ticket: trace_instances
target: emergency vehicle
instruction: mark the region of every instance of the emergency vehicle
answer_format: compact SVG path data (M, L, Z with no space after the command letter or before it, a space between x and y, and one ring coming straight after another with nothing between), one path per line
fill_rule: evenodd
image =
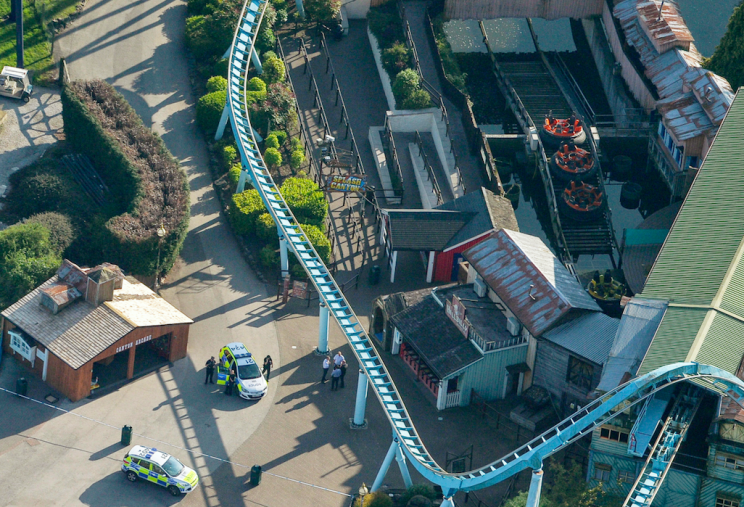
M196 472L183 464L174 457L155 448L151 448L139 445L135 445L126 455L121 468L130 482L135 482L139 479L146 480L164 487L175 497L191 491L197 486L199 480Z
M268 385L262 373L260 368L253 358L251 354L242 343L235 342L226 345L219 351L219 360L217 368L217 384L222 385L226 384L231 371L234 371L236 375L235 387L242 398L250 400L257 400L262 398L267 392Z

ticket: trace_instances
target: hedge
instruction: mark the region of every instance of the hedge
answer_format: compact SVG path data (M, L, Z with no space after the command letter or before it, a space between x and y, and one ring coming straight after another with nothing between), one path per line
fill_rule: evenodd
M149 276L158 271L158 252L160 251L160 272L167 272L175 262L187 233L189 220L189 188L186 176L159 136L146 127L122 95L106 82L96 80L72 82L62 89L63 118L67 140L75 150L88 156L112 192L110 196L117 201L120 214L106 221L99 238L108 262L115 263L133 274ZM161 224L168 233L161 241L155 233Z
M330 241L320 229L314 225L308 224L300 224L307 240L309 240L324 263L324 264L328 265L330 261L331 249Z
M52 247L57 253L62 254L72 243L75 239L76 235L75 227L69 217L61 213L53 212L46 212L33 215L22 222L28 224L36 223L40 225L49 231L49 242Z
M232 194L232 203L229 208L228 212L228 216L236 233L242 235L246 235L255 232L255 226L257 218L266 211L265 205L261 199L257 190L251 189L238 194Z
M268 213L263 213L257 217L255 224L256 228L256 236L269 245L278 244L278 233L276 224L270 214Z
M301 178L287 178L281 186L280 191L285 201L292 211L296 219L301 223L305 223L320 227L322 226L328 213L328 205L323 192L316 183L309 179Z
M206 94L198 100L196 107L196 119L199 126L207 133L214 133L218 127L222 112L226 103L227 96L227 92L223 90Z
M217 75L209 78L206 84L206 89L208 93L211 93L219 91L226 91L228 87L228 83L226 78L221 75Z

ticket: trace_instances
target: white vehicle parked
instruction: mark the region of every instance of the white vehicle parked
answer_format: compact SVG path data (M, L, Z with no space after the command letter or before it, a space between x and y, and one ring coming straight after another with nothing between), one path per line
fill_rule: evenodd
M242 398L250 400L257 400L263 398L267 391L268 385L259 366L252 357L252 355L242 343L234 342L223 347L220 351L217 372L217 384L224 386L227 382L231 371L235 371L236 375L236 384L233 388L237 388L239 394Z
M5 96L11 98L19 99L25 102L29 102L33 87L30 83L27 70L8 66L4 66L0 74L0 96Z

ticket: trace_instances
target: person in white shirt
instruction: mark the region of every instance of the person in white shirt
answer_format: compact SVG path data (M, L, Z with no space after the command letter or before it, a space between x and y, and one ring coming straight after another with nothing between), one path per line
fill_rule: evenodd
M330 356L326 356L323 361L323 374L321 379L321 383L324 384L326 381L326 377L330 368L331 360Z
M342 355L340 351L339 350L334 358L334 365L338 367L342 366L341 365L345 360L344 356Z

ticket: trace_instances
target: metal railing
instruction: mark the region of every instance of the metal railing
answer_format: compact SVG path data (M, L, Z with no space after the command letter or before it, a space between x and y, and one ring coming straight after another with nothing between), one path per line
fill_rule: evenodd
M473 340L480 347L483 352L488 352L516 346L526 343L528 340L522 335L508 339L499 341L487 340L478 334L474 327L470 324L469 329L468 338Z
M415 133L415 141L419 149L419 154L423 161L429 180L432 184L432 188L437 200L437 205L443 204L442 194L438 183L433 171L433 169L424 150L423 141L418 130Z
M396 197L403 197L405 189L403 175L399 161L393 133L391 129L389 120L387 114L386 116L383 133L383 141L385 141L390 157L388 167L390 174L391 180L395 177L398 179L398 186L395 181L391 181L393 188L394 193ZM390 171L391 165L392 167L392 171Z
M580 87L576 81L559 53L555 52L551 53L552 59L559 71L564 77L564 79L571 89L579 102L578 106L584 110L584 126L595 125L596 121L596 115L588 100L583 93Z

